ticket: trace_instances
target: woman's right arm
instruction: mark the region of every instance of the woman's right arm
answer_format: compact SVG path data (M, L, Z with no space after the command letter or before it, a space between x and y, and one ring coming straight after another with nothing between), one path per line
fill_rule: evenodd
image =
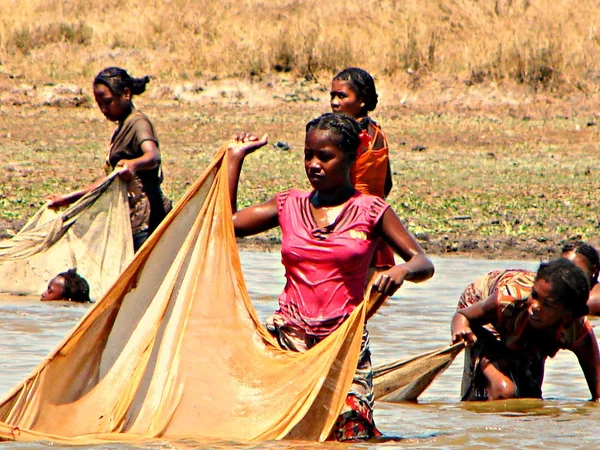
M252 235L265 231L278 226L278 206L276 197L271 198L270 200L262 204L250 206L239 211L237 209L237 193L240 175L245 157L259 148L263 147L268 141L268 137L266 134L260 138L252 134L240 133L233 138L228 149L227 157L228 169L228 182L230 201L233 217L234 228L236 236L240 237Z
M477 339L471 328L472 323L476 320L479 324L490 323L496 314L498 303L497 293L494 293L485 300L474 304L466 308L461 309L454 314L451 325L451 341L453 344L464 340L468 345L473 345Z
M47 202L47 206L51 208L56 208L64 206L69 205L73 203L83 197L88 191L85 189L80 189L80 190L72 192L68 194L61 195L57 194L52 194L46 197Z
M46 197L47 202L47 206L51 208L56 208L72 204L81 198L85 195L93 190L104 182L105 178L102 178L97 180L91 184L83 188L73 192L64 195L52 194Z

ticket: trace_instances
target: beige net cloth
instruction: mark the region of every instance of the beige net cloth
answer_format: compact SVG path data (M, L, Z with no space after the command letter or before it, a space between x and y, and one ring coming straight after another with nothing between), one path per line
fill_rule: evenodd
M115 173L108 177L94 190L66 209L56 211L44 206L34 216L14 237L0 241L0 292L16 295L38 295L45 291L48 281L58 274L74 267L89 282L91 299L99 299L108 290L133 257L133 247L126 190L126 185Z
M132 262L100 301L95 304L69 335L32 373L23 383L14 388L0 404L0 440L48 440L81 445L112 441L136 441L158 438L171 440L192 439L197 442L297 439L322 441L327 438L346 398L357 363L367 302L363 302L340 328L306 353L283 351L261 324L249 298L243 279L233 229L222 149L204 173L178 203L136 255Z
M432 351L424 354L374 368L373 373L375 399L379 401L393 402L412 401L416 400L434 380L438 376L446 370L465 346L464 341L451 346Z
M169 439L190 438L197 440L223 439L241 441L292 438L326 440L346 397L356 365L361 339L365 307L360 307L335 333L306 353L281 351L260 323L249 299L243 279L232 225L222 149L204 174L191 188L136 255L133 261L101 300L97 302L70 334L33 372L25 381L10 392L0 405L0 438L23 440L47 439L62 442L84 444L106 441L129 441L160 437Z

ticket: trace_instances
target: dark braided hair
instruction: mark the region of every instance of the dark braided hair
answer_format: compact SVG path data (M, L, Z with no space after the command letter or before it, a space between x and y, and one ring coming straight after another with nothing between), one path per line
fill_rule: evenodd
M89 296L89 284L83 277L76 273L76 268L73 268L59 274L56 276L64 279L64 291L63 295L65 299L83 303L92 301Z
M129 88L132 95L138 95L144 92L146 88L146 84L150 81L150 77L146 76L141 78L134 78L129 75L126 70L118 67L108 67L99 72L96 76L93 85L102 84L107 86L113 94L122 95L125 88Z
M346 156L350 164L354 163L360 143L359 133L360 129L356 121L349 115L341 113L326 113L307 123L306 130L307 135L312 129L327 131L331 133L334 143Z
M573 313L574 317L580 317L590 313L587 304L589 293L589 286L587 278L584 272L572 262L565 258L558 258L558 259L540 264L535 280L544 280L552 286L552 294L565 308Z
M598 271L600 268L600 257L598 251L592 246L582 241L577 241L579 242L567 243L562 247L561 254L573 252L575 254L579 254L586 258L592 270L592 287L598 283Z
M364 101L365 105L362 112L366 115L366 113L375 110L378 102L378 96L373 78L369 73L362 69L354 67L350 67L343 70L334 77L334 80L346 81L350 83L352 88L356 95Z

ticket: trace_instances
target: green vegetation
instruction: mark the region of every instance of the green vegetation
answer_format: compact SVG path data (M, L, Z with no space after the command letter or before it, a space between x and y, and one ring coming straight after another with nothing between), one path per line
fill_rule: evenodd
M389 201L407 226L424 243L443 242L430 251L470 250L462 243L503 241L504 253L512 246L533 246L537 253L546 253L568 239L579 238L597 243L600 232L597 197L600 187L600 171L597 162L598 125L582 117L545 119L450 112L439 114L411 112L400 115L389 107L382 107L377 116L387 132L392 146L391 156L395 183ZM253 130L270 133L272 143L285 139L293 149L284 152L271 146L252 155L245 163L240 194L240 206L264 201L279 191L292 187L309 188L302 169L303 123L321 112L320 105L312 103L276 103L270 107L254 108L220 104L187 106L174 102L144 102L142 96L137 105L153 118L160 137L166 176L164 187L171 198L177 199L201 172L217 149L236 130ZM0 196L0 220L15 231L42 204L45 196L55 192L65 192L86 184L101 176L105 149L112 128L94 107L59 108L4 107L11 119L11 126L0 127L0 165L4 168Z
M0 236L4 229L17 230L50 193L74 189L99 177L111 129L94 106L89 89L94 75L105 66L124 66L133 76L151 75L152 83L137 104L153 119L161 140L166 175L165 190L176 200L234 130L269 131L272 141L285 140L293 146L289 153L272 149L258 153L247 160L240 205L266 200L277 191L293 186L306 187L301 156L304 123L328 109L327 94L332 75L347 65L362 66L375 76L381 102L373 116L380 121L390 140L395 185L389 200L406 224L432 252L479 250L501 256L514 247L533 256L547 255L565 240L579 238L599 242L597 195L600 179L597 159L600 121L597 111L600 88L600 10L596 0L499 0L435 0L427 2L376 1L212 0L4 0L0 4Z

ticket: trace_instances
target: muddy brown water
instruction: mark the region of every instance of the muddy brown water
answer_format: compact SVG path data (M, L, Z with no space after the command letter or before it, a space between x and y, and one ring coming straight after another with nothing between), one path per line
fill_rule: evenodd
M342 448L441 448L445 449L506 448L599 448L600 444L597 431L600 421L600 406L587 401L589 392L576 358L569 351L561 351L555 358L548 360L544 388L545 401L523 400L466 404L458 401L462 371L462 355L425 391L416 403L377 403L375 409L376 424L385 435L400 437L398 442L349 444ZM462 289L476 277L494 269L514 267L536 269L537 261L497 261L450 258L434 258L436 273L433 279L418 285L407 283L369 323L373 364L380 364L423 353L448 344L450 320ZM9 297L0 300L0 397L17 384L63 339L90 306L67 303L43 303L34 298ZM260 316L264 318L275 309L278 296L283 286L283 271L278 253L241 252L242 262L248 289ZM340 448L340 444L310 444L274 442L256 443L252 445L224 442L220 444L211 443L210 448L220 449L243 448L310 448L333 447ZM159 441L136 447L124 444L101 445L97 448L208 448L200 443L188 442L169 443ZM20 448L33 448L33 444L7 443L2 445ZM597 326L600 321L593 319L592 324ZM43 443L34 447L46 447Z

